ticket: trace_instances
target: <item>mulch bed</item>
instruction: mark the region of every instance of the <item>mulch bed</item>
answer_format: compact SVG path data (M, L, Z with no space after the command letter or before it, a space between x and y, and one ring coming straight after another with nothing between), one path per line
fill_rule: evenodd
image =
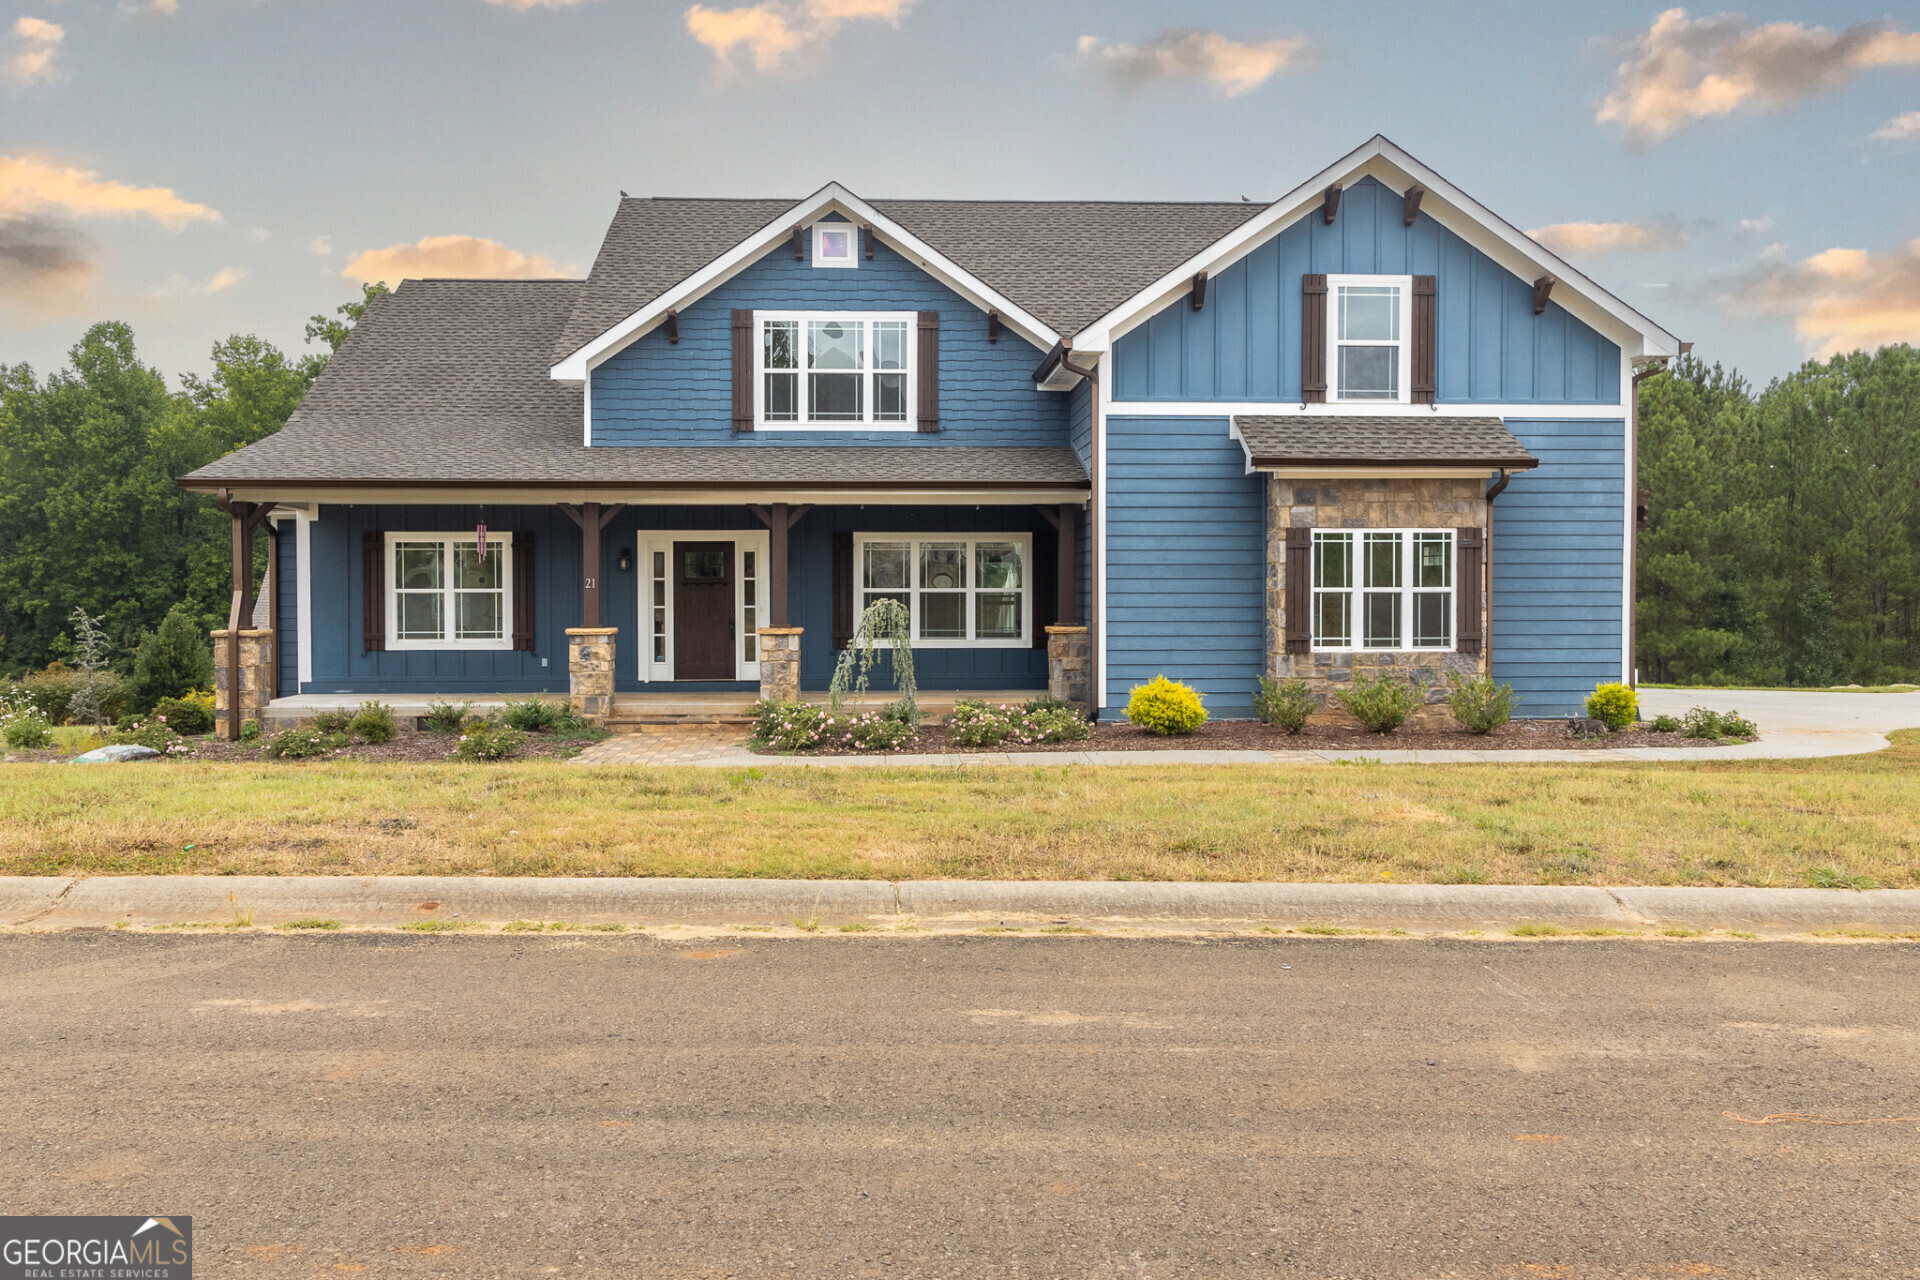
M1674 733L1635 729L1599 737L1578 737L1569 731L1565 720L1513 721L1487 735L1477 735L1463 728L1403 728L1387 734L1374 734L1354 726L1311 724L1295 736L1258 721L1211 721L1190 735L1165 737L1123 722L1092 725L1092 737L1086 741L1028 746L963 747L952 744L944 727L923 726L914 738L900 748L897 754L996 753L1011 751L1022 754L1097 751L1210 750L1333 751L1432 750L1564 750L1573 752L1622 747L1703 747L1723 744ZM812 755L896 754L832 748L805 753Z
M357 742L328 754L302 759L284 759L265 754L258 743L232 743L215 738L193 739L195 751L162 757L170 761L253 761L292 766L342 761L409 763L438 763L448 761L458 740L458 734L426 732L403 726L392 741L377 745ZM511 760L571 758L593 742L589 739L561 739L542 734L530 734ZM63 751L12 751L5 756L8 762L61 763L69 758Z

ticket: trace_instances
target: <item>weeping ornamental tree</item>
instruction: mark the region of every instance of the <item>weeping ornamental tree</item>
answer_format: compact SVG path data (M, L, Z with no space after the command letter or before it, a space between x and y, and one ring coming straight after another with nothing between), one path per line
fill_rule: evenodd
M859 619L847 647L842 651L830 684L829 708L838 713L849 691L857 697L868 692L871 672L882 652L888 652L899 697L887 709L891 716L917 727L920 718L911 645L910 615L906 606L896 600L883 598L869 605Z

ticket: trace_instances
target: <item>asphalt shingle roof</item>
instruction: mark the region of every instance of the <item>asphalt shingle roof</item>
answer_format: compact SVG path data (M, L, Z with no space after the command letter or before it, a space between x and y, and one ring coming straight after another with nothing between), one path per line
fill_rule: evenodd
M1073 450L1062 448L828 446L584 447L582 388L555 383L548 375L547 353L585 286L579 281L406 281L392 295L377 297L282 431L186 476L196 487L269 482L315 483L775 485L1085 485L1087 476Z
M874 200L873 207L1058 332L1069 336L1266 207L1255 203L1209 203ZM609 228L577 308L552 349L555 364L692 275L800 202L796 200L750 200L625 198Z
M1255 465L1459 465L1530 468L1539 464L1497 417L1453 417L1440 414L1354 417L1300 416L1236 416L1233 422Z

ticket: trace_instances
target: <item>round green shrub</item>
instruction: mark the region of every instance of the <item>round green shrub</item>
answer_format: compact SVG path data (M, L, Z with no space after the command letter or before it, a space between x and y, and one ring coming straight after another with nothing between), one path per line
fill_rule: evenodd
M1418 695L1411 685L1397 680L1390 674L1383 672L1371 679L1356 676L1351 687L1339 690L1334 697L1371 732L1388 733L1403 725L1416 704Z
M264 753L277 758L292 759L306 759L328 754L349 744L346 734L337 732L324 732L311 725L281 731L265 741L261 748Z
M209 636L184 605L174 605L156 631L143 636L136 654L133 675L126 688L131 705L140 709L154 708L162 699L175 699L196 688L213 685L214 661Z
M1006 708L996 708L980 700L967 700L957 703L943 721L950 741L955 745L965 747L984 747L996 745L1009 736L1013 729L1013 716Z
M487 718L471 721L464 730L452 754L455 759L468 762L495 761L514 755L525 741L526 734L502 722Z
M214 726L213 712L202 702L194 698L162 698L154 707L155 718L163 718L168 727L185 736L198 736L211 732Z
M1588 717L1606 725L1609 730L1618 732L1636 721L1638 714L1637 693L1624 683L1601 683L1585 700L1585 710Z
M4 726L4 739L7 747L17 749L44 749L52 746L51 730L45 721L33 716L27 716L10 720Z
M353 719L354 713L344 709L334 708L317 712L312 718L310 726L323 735L346 734Z
M507 699L503 718L510 727L526 732L537 732L553 728L563 717L565 709L561 704L544 698L532 697L525 699Z
M429 703L428 712L421 718L421 726L425 731L454 733L461 732L469 722L472 705L464 702L456 704L442 702Z
M360 705L347 727L347 731L371 744L384 744L397 736L397 724L391 707L379 701L369 701Z
M1279 728L1290 734L1298 734L1303 730L1315 708L1315 700L1307 684L1298 678L1277 681L1261 676L1253 708L1261 721Z
M1125 714L1129 722L1164 736L1191 734L1209 719L1201 695L1193 688L1183 683L1168 680L1164 675L1157 675L1146 684L1132 688Z
M1510 721L1516 697L1510 684L1496 684L1490 676L1483 674L1469 678L1454 686L1449 692L1448 701L1456 720L1474 733L1485 735Z

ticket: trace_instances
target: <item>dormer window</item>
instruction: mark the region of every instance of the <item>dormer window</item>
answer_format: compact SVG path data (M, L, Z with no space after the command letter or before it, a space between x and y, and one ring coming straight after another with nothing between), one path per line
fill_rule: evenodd
M1413 278L1402 276L1334 276L1327 277L1331 305L1328 309L1331 397L1335 402L1408 402L1409 369L1408 312Z
M836 222L816 223L813 228L813 265L818 268L854 268L857 264L858 235L856 227L852 223Z
M758 425L764 429L914 429L909 420L915 326L913 313L760 313L754 315L758 333Z

